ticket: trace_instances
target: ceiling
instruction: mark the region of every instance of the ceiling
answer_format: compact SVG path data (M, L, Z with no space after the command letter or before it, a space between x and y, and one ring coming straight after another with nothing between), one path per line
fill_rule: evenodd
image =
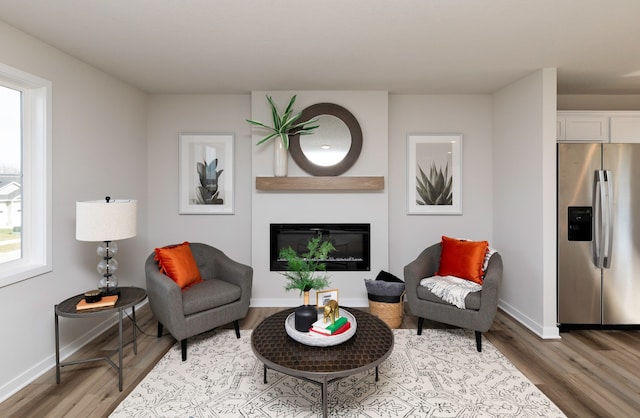
M451 94L490 93L540 68L555 66L558 70L558 93L563 94L640 94L640 0L224 0L0 0L0 20L37 38L148 93L242 93L258 90L382 90L392 93Z

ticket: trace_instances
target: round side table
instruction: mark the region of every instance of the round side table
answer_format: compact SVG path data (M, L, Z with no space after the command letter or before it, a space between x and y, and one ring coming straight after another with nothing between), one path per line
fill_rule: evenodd
M134 354L137 354L135 306L145 300L147 295L145 289L134 287L119 287L120 294L116 303L113 307L100 308L96 310L78 311L75 306L84 298L84 294L80 294L69 298L54 306L55 326L56 373L56 383L60 384L60 371L61 367L77 364L99 361L103 360L110 364L118 373L119 379L119 391L123 391L123 328L122 323L124 310L131 308L132 312L131 318L133 325L133 346ZM109 315L117 312L118 316L119 340L118 349L106 356L83 360L64 362L60 362L59 335L59 317L76 318L82 318ZM118 366L108 357L116 351L118 351L119 355Z

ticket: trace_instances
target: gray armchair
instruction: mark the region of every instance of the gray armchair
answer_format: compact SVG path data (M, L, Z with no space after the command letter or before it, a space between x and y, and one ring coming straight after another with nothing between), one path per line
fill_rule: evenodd
M465 309L461 309L443 300L429 291L426 287L420 285L421 279L433 276L438 270L441 252L441 244L439 243L427 248L413 261L404 267L404 275L408 308L411 313L418 317L418 325L417 334L421 335L425 318L431 320L475 331L477 351L481 352L481 333L489 330L496 314L503 271L502 259L499 253L494 253L490 259L485 274L481 291L471 293L465 297Z
M238 320L245 317L249 308L252 286L253 269L231 259L218 249L202 243L190 243L190 247L203 281L183 290L171 279L160 271L153 252L147 259L145 265L146 284L150 307L158 322L158 338L162 335L163 325L176 340L181 342L182 360L186 361L187 338L213 329L219 326L233 322L237 338L240 338Z

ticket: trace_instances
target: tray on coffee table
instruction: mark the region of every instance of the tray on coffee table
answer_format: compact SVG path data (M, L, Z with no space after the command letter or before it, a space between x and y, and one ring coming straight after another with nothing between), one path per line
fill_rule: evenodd
M285 330L290 337L299 342L306 345L322 347L338 345L347 341L355 334L357 327L357 323L355 318L351 313L340 307L340 315L346 317L351 324L350 328L343 333L336 335L329 336L321 335L309 332L300 332L295 329L295 312L290 314L285 321ZM319 315L317 319L322 319L324 315Z

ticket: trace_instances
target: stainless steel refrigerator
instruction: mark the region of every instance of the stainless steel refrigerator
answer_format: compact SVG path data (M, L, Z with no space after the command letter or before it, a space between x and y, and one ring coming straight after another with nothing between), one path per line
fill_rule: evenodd
M640 144L564 144L558 144L558 319L561 328L582 325L612 326L640 324Z

